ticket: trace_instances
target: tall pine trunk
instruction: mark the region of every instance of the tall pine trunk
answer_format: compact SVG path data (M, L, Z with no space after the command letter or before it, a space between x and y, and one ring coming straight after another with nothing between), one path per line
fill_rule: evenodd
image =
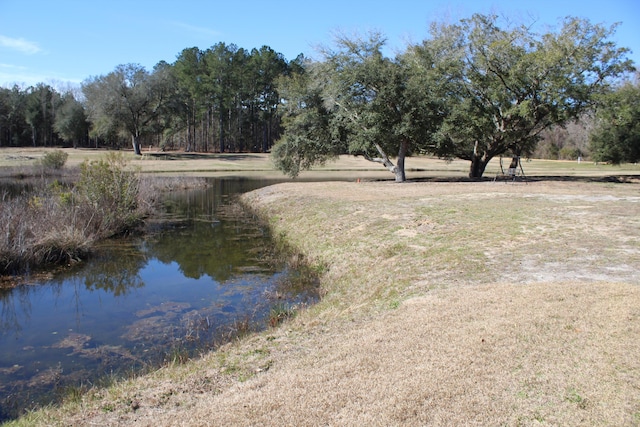
M220 103L219 108L219 152L222 153L224 152L224 112L221 104Z

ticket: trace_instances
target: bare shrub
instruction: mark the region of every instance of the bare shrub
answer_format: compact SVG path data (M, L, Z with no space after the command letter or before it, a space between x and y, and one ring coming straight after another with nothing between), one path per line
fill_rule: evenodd
M131 169L122 154L110 152L103 159L83 162L80 166L80 175L75 186L64 185L56 181L46 186L44 182L28 193L13 198L6 194L0 196L0 274L16 274L41 266L52 264L68 264L88 257L95 240L131 232L149 215L153 212L159 201L161 193L178 189L206 186L206 179L186 177L157 179L153 178L141 179L139 173Z
M64 264L80 260L86 258L90 251L90 246L94 239L90 236L83 233L83 230L77 229L72 226L63 224L61 227L46 234L38 241L34 244L33 253L34 262L40 265L45 264Z
M81 175L76 187L76 195L78 203L84 206L83 213L90 216L86 219L100 237L106 237L127 232L139 222L144 214L138 209L139 182L139 174L128 169L126 159L120 154L110 152L102 160L86 161L80 166Z

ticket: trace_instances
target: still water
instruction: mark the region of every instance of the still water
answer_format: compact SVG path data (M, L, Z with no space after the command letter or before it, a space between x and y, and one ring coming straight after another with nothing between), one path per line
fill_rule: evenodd
M209 187L166 194L164 214L150 226L150 232L142 238L119 239L101 245L95 256L75 269L56 274L47 280L35 280L14 289L0 291L0 421L16 416L21 409L53 401L76 387L100 383L101 378L132 374L172 360L213 348L241 331L260 329L266 325L270 311L277 307L289 308L313 302L315 298L313 284L301 283L298 273L274 266L270 256L272 244L267 230L228 201L234 195L263 186L271 182L248 180L212 179Z

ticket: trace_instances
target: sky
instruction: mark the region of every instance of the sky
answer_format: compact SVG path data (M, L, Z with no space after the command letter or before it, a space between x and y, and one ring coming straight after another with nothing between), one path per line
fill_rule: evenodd
M612 39L621 47L628 47L633 51L629 56L640 68L640 0L614 0L600 1L566 0L338 0L309 1L301 0L181 0L177 1L159 0L0 0L0 87L12 87L15 83L24 88L37 83L47 83L59 89L77 86L86 79L108 74L119 65L133 63L142 65L150 71L161 60L172 64L183 49L197 47L204 50L222 41L249 50L267 45L290 61L302 53L307 57L318 58L318 46L331 46L336 34L363 35L375 30L386 36L388 55L403 51L410 44L426 39L430 22L457 22L476 13L503 15L516 22L533 23L536 30L559 28L561 19L568 16L586 18L596 25L620 23Z

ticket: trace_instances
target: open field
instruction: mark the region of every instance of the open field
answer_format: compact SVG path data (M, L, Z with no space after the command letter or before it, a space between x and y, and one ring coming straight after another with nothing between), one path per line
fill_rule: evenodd
M231 176L246 176L264 178L283 178L282 174L273 168L268 154L254 153L221 154L205 153L163 152L147 151L141 156L136 156L130 151L122 151L130 160L132 165L144 173L166 175ZM597 164L589 162L551 161L534 159L528 161L523 159L523 169L526 177L546 176L563 177L640 176L640 165L627 164L620 166ZM361 157L341 156L338 160L301 174L300 179L330 179L334 177L360 179L379 179L388 180L394 177L380 165L367 161ZM413 157L406 160L407 178L411 180L423 178L463 179L468 175L469 162L460 160L449 162L428 157ZM14 176L19 175L24 168L34 166L50 148L0 148L0 177ZM76 167L83 161L100 159L106 152L102 150L80 149L63 149L69 155L66 165L67 170ZM495 159L488 165L485 175L485 179L492 179L500 169L499 159ZM508 165L510 159L504 159L504 168Z
M146 376L71 396L67 405L30 414L16 425L204 426L209 425L448 425L569 425L640 426L640 187L637 166L616 167L571 163L533 161L524 165L530 183L462 182L454 178L466 176L466 164L417 159L420 167L408 162L409 168L442 168L428 177L409 172L409 178L435 178L406 183L355 181L377 177L376 172L360 167L360 159L344 158L333 166L336 176L351 176L355 182L287 182L248 193L242 200L270 223L275 235L291 246L321 273L322 301L278 328L243 338L190 363L168 366ZM575 179L542 178L572 175ZM393 178L383 171L380 177Z

